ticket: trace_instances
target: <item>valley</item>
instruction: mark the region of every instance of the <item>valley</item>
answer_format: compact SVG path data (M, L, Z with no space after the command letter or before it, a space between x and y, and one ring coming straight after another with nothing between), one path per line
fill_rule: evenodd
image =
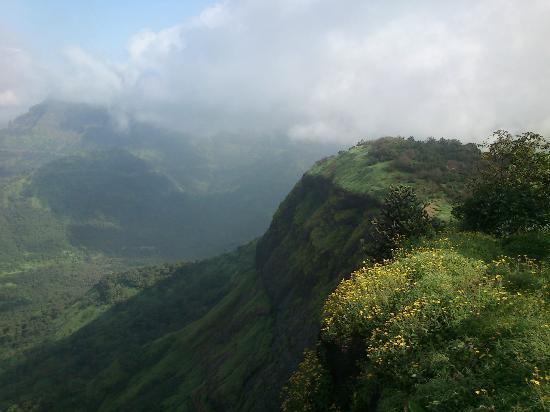
M106 275L138 267L166 262L192 261L222 253L254 239L264 231L278 203L299 177L317 158L332 151L332 145L314 145L277 139L268 144L251 138L221 137L214 139L191 139L174 132L134 121L124 129L119 128L108 111L101 107L47 100L13 121L8 128L0 131L0 245L0 272L1 320L0 359L12 361L28 349L46 342L57 329L60 315Z

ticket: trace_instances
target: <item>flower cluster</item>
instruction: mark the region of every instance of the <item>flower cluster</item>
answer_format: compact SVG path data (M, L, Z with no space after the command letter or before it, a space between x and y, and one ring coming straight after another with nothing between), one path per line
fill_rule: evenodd
M354 376L343 382L354 382L351 386L339 387L326 402L323 411L344 393L348 393L351 411L369 410L369 399L379 398L378 410L396 410L413 399L428 410L505 410L510 405L518 405L519 410L547 410L550 405L550 364L546 355L550 349L550 326L548 306L550 294L550 271L547 262L537 262L525 257L515 259L504 257L486 262L472 258L460 248L454 249L445 242L442 247L424 248L398 252L393 260L361 268L341 283L324 303L321 336L316 359L329 376L340 377L339 360L344 356L346 365L355 364ZM304 374L302 365L292 380L294 388L316 387L317 373ZM313 398L304 398L304 404L293 410L308 410ZM317 390L315 397L326 392ZM312 360L306 357L304 367ZM339 385L335 379L330 385Z

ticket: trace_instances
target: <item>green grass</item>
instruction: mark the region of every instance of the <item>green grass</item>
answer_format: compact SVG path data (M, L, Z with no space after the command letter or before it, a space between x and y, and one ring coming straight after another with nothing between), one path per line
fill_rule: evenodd
M396 139L387 139L361 144L353 147L349 150L316 163L307 173L312 176L319 176L329 179L344 190L359 194L368 195L381 201L391 185L402 184L410 186L415 189L416 193L425 201L434 203L436 216L442 220L449 221L451 217L452 202L463 189L465 181L465 173L471 166L472 161L475 157L468 146L458 146L453 150L448 150L448 146L452 141L433 142L422 146L422 143ZM401 166L395 161L401 153L414 153L416 150L418 158L410 170ZM382 144L395 145L394 152L391 156L380 159L376 149ZM421 155L428 148L438 160ZM447 165L453 160L457 164L452 168Z
M116 410L124 405L132 405L134 410L148 410L153 404L143 403L143 397L148 397L152 386L158 386L177 377L182 384L179 388L166 394L162 402L162 410L194 410L194 403L201 408L214 408L214 400L230 405L243 402L239 395L247 378L253 370L267 361L271 336L269 314L269 304L263 294L254 284L254 277L252 272L248 274L244 273L235 288L214 308L201 319L173 335L166 336L153 344L146 355L160 354L161 358L150 368L145 369L133 377L127 389L116 399L109 400L101 410ZM203 386L205 390L204 395L199 395ZM231 319L227 319L227 313L232 313ZM236 333L229 332L237 326Z

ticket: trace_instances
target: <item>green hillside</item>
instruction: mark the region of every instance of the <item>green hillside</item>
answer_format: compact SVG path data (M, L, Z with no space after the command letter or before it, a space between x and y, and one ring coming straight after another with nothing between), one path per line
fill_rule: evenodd
M2 375L1 406L17 403L25 409L38 404L41 411L55 406L57 410L122 410L151 410L153 404L159 410L275 410L279 409L281 388L301 360L303 351L315 344L320 328L320 315L324 300L341 280L368 258L369 232L382 204L382 195L392 184L402 182L404 177L415 183L425 201L438 200L432 212L447 220L449 205L464 189L465 178L475 163L479 152L474 147L446 141L417 142L401 139L385 139L377 142L360 144L349 151L322 161L303 177L279 208L267 232L258 242L221 257L185 267L185 275L178 275L182 269L174 268L159 281L136 294L134 285L129 293L124 276L111 278L119 300L105 301L95 289L84 300L76 302L59 324L60 333L48 348L27 352L27 361L7 368ZM380 147L407 153L414 161L414 168L408 171L390 159L378 157ZM440 157L435 168L432 159L420 156L425 147ZM158 268L140 271L140 277L157 276ZM372 173L383 173L386 178L369 180ZM346 169L350 156L354 158L354 168ZM200 278L207 282L201 285L192 280ZM501 241L488 240L489 247ZM183 303L197 299L191 307Z
M262 226L261 211L241 217L239 225L229 216L234 210L231 201L234 196L227 194L205 194L201 196L184 192L177 183L165 175L156 171L150 164L124 151L93 152L85 156L72 156L53 161L37 170L32 176L29 186L25 188L28 195L34 198L49 211L59 221L64 222L68 243L76 247L113 256L142 257L152 257L167 260L202 257L214 254L229 245L245 241L255 236L254 230Z
M550 143L540 135L529 132L514 136L505 131L496 131L492 142L486 144L476 171L468 181L468 190L452 210L458 221L439 234L433 232L428 211L416 199L411 189L393 187L385 197L380 216L373 223L376 239L393 248L390 259L365 262L336 288L324 302L319 339L304 354L302 361L284 387L282 411L396 411L457 411L492 410L537 411L548 410L550 395L550 313L549 308L550 266Z

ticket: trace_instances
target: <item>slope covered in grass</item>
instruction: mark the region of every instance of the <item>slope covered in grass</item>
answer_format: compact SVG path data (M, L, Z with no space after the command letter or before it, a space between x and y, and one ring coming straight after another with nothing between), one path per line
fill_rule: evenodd
M57 332L42 349L27 352L27 362L11 366L7 363L2 377L4 392L20 405L33 405L39 403L46 411L54 405L56 410L96 410L100 407L115 411L118 397L126 397L121 392L124 388L134 394L136 405L150 411L143 399L150 397L151 383L142 388L142 383L130 381L144 371L145 379L171 386L169 382L157 377L148 368L154 368L162 377L174 367L179 371L184 364L167 360L173 355L193 365L186 373L201 373L201 360L190 355L200 346L191 336L200 336L207 331L215 336L221 332L220 325L231 326L225 317L229 312L235 317L238 312L248 313L257 306L252 302L246 307L240 293L251 288L249 281L254 245L250 245L230 254L199 263L146 268L106 277L60 316ZM202 328L217 311L225 320L214 329ZM183 336L188 348L175 342L178 336ZM213 356L223 355L219 348L212 347ZM198 390L197 384L188 383L193 389ZM207 346L215 342L206 340ZM139 390L146 392L142 398ZM197 378L202 383L202 374ZM0 408L7 407L4 402Z
M474 144L463 145L458 140L430 139L424 142L401 138L383 138L375 141L362 142L337 156L328 158L318 163L311 168L308 174L327 178L343 189L355 193L367 194L379 200L383 198L389 186L398 183L412 187L418 195L433 204L434 212L447 221L450 217L450 203L457 200L463 192L466 179L472 174L479 159L479 151Z
M546 234L533 234L529 241L522 242L522 257L505 257L507 241L502 242L487 236L462 234L443 239L398 255L391 261L361 268L340 284L324 304L321 337L316 350L308 353L290 380L283 409L287 411L302 410L338 410L361 411L367 409L386 411L398 410L408 404L434 411L477 410L546 410L550 393L550 327L549 295L550 275L550 235ZM530 242L545 245L548 249L540 261L524 256L531 249Z

